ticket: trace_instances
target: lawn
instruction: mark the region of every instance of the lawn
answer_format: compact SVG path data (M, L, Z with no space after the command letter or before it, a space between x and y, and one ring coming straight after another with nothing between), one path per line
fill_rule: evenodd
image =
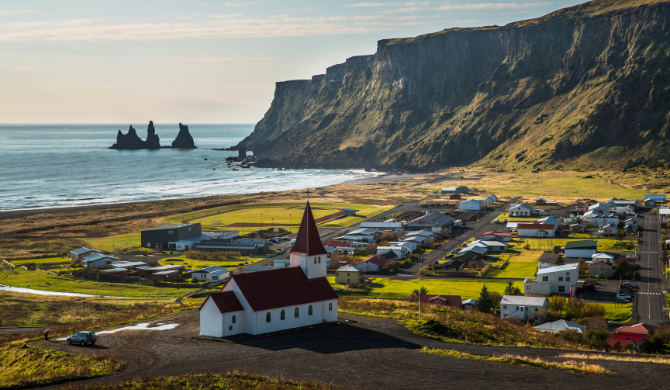
M116 248L137 247L141 246L141 233L129 233L125 234L121 234L98 238L85 238L91 248L101 250L101 251L112 252Z
M521 239L517 245L522 249L527 243L529 247L528 250L537 251L553 251L554 246L565 246L568 241L582 241L578 239L568 239L562 238L550 239ZM607 238L594 239L598 242L598 251L626 251L625 246L617 246L616 243L621 242L620 240Z
M534 263L534 266L537 267L537 263L544 252L539 251L521 250L520 252L510 257L510 261L513 262L520 263L524 262L529 263Z
M622 304L608 303L598 303L605 307L606 311L605 319L609 321L624 322L630 319L633 304L631 303Z
M537 270L537 263L531 262L511 262L502 270L489 270L484 277L489 278L525 278L529 277L532 278Z
M503 281L452 280L430 279L421 279L421 286L426 288L429 294L460 295L463 300L472 298L478 299L483 285L486 285L489 291L496 291L502 295L508 283ZM337 284L334 277L327 277L330 283L339 295L394 299L405 297L418 288L418 280L407 281L395 280L390 280L387 278L377 278L368 285L372 288L369 292L360 292L356 290L339 290L343 285ZM514 286L523 289L523 282L514 282Z
M136 284L116 283L104 283L92 280L77 279L66 277L58 277L42 271L28 271L17 267L14 272L4 274L0 274L0 283L10 286L28 288L40 290L63 292L69 292L98 295L121 297L170 297L174 298L182 296L193 290L197 290L197 288L156 287Z
M166 219L165 223L199 222L205 227L220 228L235 224L251 224L249 228L254 230L261 225L265 228L282 225L288 227L290 224L292 232L296 232L304 212L304 203L265 203L261 204L247 204L222 207L175 216ZM311 203L312 212L316 220L338 212L343 208L353 208L359 211L356 217L347 217L336 220L324 221L322 227L335 228L346 227L381 213L396 206L390 205L374 205L327 203ZM238 230L244 231L244 227L234 227Z
M18 266L29 263L39 264L60 263L69 263L73 261L67 257L53 257L51 258L26 259L18 260L12 260L11 263Z
M510 217L508 213L501 213L500 215L494 219L491 223L495 223L496 218L500 221L502 221L506 220L509 222L527 222L534 221L540 218L539 216L525 217Z
M247 262L250 264L259 260L247 257L243 257L239 259L231 260L224 260L220 261L216 260L194 260L182 256L180 257L172 257L161 260L159 260L159 265L168 265L173 264L177 265L182 264L188 269L199 269L211 266L221 266L230 270L241 267L240 262L245 266Z

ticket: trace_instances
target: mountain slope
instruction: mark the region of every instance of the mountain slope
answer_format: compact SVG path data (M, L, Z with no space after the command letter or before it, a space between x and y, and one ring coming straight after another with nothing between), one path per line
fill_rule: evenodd
M575 166L604 167L623 166L629 159L639 155L666 155L670 147L670 34L668 30L670 0L599 0L555 12L540 18L499 26L468 29L451 29L412 38L379 41L375 55L353 57L308 80L278 82L271 107L250 136L240 143L260 157L274 159L273 164L291 167L335 167L348 168L375 167L379 169L421 171L474 163L495 165L507 169L531 168L542 169Z

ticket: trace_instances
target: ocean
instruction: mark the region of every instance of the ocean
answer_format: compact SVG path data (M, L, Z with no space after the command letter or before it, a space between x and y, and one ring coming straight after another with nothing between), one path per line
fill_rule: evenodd
M339 170L276 170L251 168L234 171L226 166L225 157L236 156L237 152L210 150L216 148L225 148L235 145L253 131L254 124L200 124L188 125L198 150L112 150L108 149L116 140L117 130L128 131L128 125L102 124L55 124L51 125L0 125L0 210L46 207L61 207L141 201L148 201L227 194L253 193L319 187L375 175L361 171ZM170 145L178 133L178 124L154 124L162 145ZM142 139L146 138L147 124L132 124Z

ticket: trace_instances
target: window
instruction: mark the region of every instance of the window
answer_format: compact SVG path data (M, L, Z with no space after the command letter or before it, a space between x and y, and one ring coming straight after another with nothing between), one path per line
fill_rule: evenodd
M330 304L329 302L329 310L332 311L333 307L332 301Z
M503 309L506 310L507 308L506 304L505 306L504 304Z
M282 309L281 312L280 320L285 320L285 310Z
M565 291L565 286L559 286L558 289L559 293L564 293Z
M539 308L534 308L534 312L535 310L537 313L538 309Z
M313 315L313 309L312 305L309 305L308 308L308 314L309 316Z
M299 318L299 308L296 307L295 309L294 316L295 318Z
M566 276L566 281L570 281L570 277L568 276Z
M230 332L231 331L233 330L233 326L231 324L229 327Z
M232 323L236 323L236 317L234 314L232 317Z
M504 318L508 318L508 314L504 314L503 317Z
M548 276L543 276L542 279L543 282L547 282L548 280Z
M563 277L561 276L559 276L558 279L559 283L561 281L563 281Z
M168 234L170 234L170 235L174 233L174 230L170 230L169 229Z
M350 279L348 277L347 282L350 282Z
M320 264L321 262L320 256L318 259L318 263Z
M437 305L441 305L441 301L440 300L436 300L435 303Z
M271 322L271 313L269 312L267 312L266 317L266 321L267 323Z
M350 276L350 273L347 273L347 276Z
M526 290L530 290L530 286L526 286Z
M317 264L317 258L314 258L314 264Z
M516 308L517 312L519 309L518 305Z
M212 280L214 281L218 280L218 277L216 276L212 276Z

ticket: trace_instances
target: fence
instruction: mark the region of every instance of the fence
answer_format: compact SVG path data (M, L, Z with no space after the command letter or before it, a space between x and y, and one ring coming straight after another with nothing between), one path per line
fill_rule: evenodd
M5 259L2 259L3 262L7 264L13 268L17 267L13 264L9 262Z

